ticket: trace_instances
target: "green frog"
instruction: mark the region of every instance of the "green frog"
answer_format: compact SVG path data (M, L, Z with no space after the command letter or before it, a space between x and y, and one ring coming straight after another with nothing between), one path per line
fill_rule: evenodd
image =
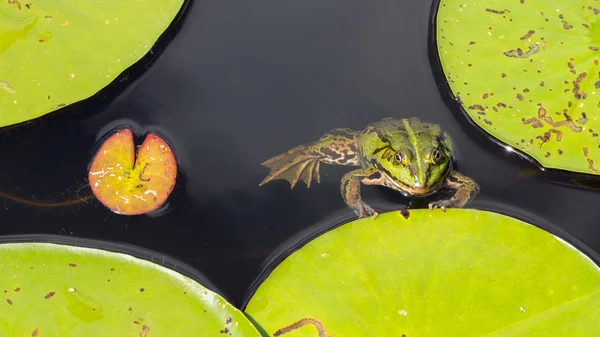
M379 214L361 199L360 184L369 185L381 185L398 191L406 196L425 197L446 186L456 191L451 198L428 203L429 209L440 208L444 211L448 208L460 208L479 193L479 186L474 180L453 170L453 145L448 133L442 130L439 125L425 122L414 117L406 119L396 119L388 118L369 124L363 131L356 131L346 128L338 128L330 131L315 142L297 146L262 163L270 169L270 174L258 185L261 186L275 179L284 179L290 182L292 188L300 181L304 182L309 189L313 180L320 184L320 163L361 167L345 174L341 181L341 193L344 201L360 218L368 216L375 218Z

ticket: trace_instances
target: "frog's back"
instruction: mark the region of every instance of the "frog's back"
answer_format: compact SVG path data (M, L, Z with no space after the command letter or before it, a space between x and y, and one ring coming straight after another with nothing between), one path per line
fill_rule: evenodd
M377 155L377 150L390 143L395 150L400 150L405 148L426 147L436 147L441 138L450 141L447 134L441 130L439 125L423 121L415 117L405 119L398 119L386 118L368 125L361 133L359 143L363 160L367 161L372 157Z

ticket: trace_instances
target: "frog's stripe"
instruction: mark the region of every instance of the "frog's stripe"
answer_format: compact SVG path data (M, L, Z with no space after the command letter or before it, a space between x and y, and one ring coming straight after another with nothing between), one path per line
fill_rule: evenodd
M422 168L422 164L420 156L419 146L419 142L412 127L411 127L408 119L403 119L402 121L407 132L408 137L414 151L415 159L417 164L419 175L422 175L423 171ZM426 184L425 178L423 176L419 176L418 181L423 184Z

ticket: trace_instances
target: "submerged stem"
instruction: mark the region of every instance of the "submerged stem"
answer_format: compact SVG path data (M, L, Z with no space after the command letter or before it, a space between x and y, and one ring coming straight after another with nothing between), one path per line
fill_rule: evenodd
M308 324L313 324L316 328L318 332L318 337L329 337L329 335L327 334L323 325L319 320L312 318L304 318L286 327L280 329L275 332L273 336L277 337L292 331L300 328Z

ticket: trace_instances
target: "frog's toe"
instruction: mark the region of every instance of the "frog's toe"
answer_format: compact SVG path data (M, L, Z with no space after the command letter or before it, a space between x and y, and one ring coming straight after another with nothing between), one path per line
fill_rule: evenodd
M439 200L441 201L437 201L429 203L429 209L431 210L435 208L439 208L443 211L445 212L447 207L448 208L454 207L454 205L452 201L450 200Z
M377 212L371 207L363 202L361 202L354 210L355 214L360 218L367 217L368 215L371 219L375 219L378 216L378 212Z

